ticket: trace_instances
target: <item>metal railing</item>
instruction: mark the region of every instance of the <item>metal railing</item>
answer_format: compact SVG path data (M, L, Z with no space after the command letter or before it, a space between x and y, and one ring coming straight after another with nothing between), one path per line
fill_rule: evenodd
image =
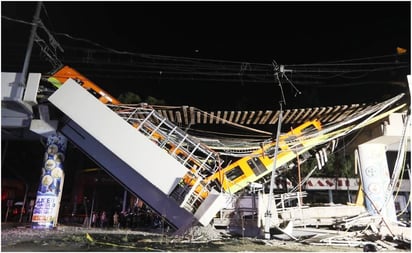
M166 118L153 109L148 106L136 105L110 105L107 106L158 146L166 151L179 162L188 169L187 178L181 181L172 192L170 196L176 200L182 207L191 212L195 211L203 200L204 193L210 191L209 187L202 182L206 177L215 173L220 167L220 161L219 154L193 138ZM195 183L188 184L188 180ZM201 189L200 191L195 189Z

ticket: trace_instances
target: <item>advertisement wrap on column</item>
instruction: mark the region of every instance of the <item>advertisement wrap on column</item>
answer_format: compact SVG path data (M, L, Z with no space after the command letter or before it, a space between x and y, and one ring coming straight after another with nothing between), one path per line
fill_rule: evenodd
M362 167L361 171L363 188L366 197L365 202L368 212L373 215L380 215L386 218L387 220L395 222L397 221L395 207L392 193L389 193L390 201L386 202L385 198L389 194L386 191L390 182L389 168L386 159L386 148L384 144L374 143L370 143L368 144L363 144L358 146L360 156L360 160Z
M47 138L47 144L40 182L37 192L37 196L33 212L32 221L32 228L56 228L62 192L64 179L63 165L65 158L65 153L67 145L67 140L63 135L53 134Z

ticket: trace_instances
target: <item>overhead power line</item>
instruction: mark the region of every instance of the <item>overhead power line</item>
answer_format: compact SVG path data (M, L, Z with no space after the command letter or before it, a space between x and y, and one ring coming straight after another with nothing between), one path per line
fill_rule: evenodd
M99 72L105 72L106 77L109 69L113 69L111 76L113 77L126 75L131 78L183 80L195 80L221 82L232 82L269 83L273 82L273 68L272 64L246 62L211 59L206 59L139 53L118 50L107 47L88 39L76 37L66 33L50 32L46 31L50 39L49 43L54 50L44 50L45 40L37 40L44 55L50 59L56 59L67 64L85 64L89 70L100 76ZM339 81L325 83L326 80L339 78L341 80L358 80L352 85L363 85L371 81L369 78L367 82L361 80L366 77L370 78L370 74L398 71L408 72L410 68L409 58L401 62L400 58L406 55L391 54L387 55L366 57L322 63L304 64L292 64L284 65L289 71L279 76L287 82L299 85L316 86L321 87L346 86L351 83ZM56 44L52 42L57 42L52 35L67 38L73 41L81 41L95 48L79 47L64 45L65 52L64 59L58 58L56 51ZM34 23L8 17L2 16L6 20L32 26ZM383 81L379 77L376 81ZM51 61L53 66L57 66Z

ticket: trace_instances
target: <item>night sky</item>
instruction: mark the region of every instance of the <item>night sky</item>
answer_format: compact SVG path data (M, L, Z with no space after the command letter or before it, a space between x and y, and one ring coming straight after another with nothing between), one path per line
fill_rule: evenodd
M211 110L226 109L244 110L263 109L277 109L281 98L280 87L273 73L273 63L284 65L286 69L305 71L289 73L281 81L287 107L296 108L352 103L377 102L406 90L406 75L410 73L410 1L366 2L351 1L347 2L274 1L230 2L215 1L207 2L133 2L85 2L81 1L65 2L53 2L45 1L40 18L66 52L57 52L59 60L64 64L70 65L116 97L127 91L135 92L144 99L150 96L165 100L168 105L189 105ZM21 72L31 26L2 17L2 71ZM2 16L28 22L32 21L37 2L6 2L2 1ZM53 67L40 52L39 45L34 45L30 71L51 72ZM406 48L409 53L404 56L396 56L396 47ZM329 65L312 65L320 63ZM354 65L343 65L349 62ZM364 59L355 61L349 59Z

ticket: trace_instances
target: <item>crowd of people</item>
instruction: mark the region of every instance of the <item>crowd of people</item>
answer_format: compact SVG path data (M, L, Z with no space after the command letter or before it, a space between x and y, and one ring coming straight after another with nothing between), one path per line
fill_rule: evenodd
M158 228L162 226L164 222L161 216L157 214L151 210L146 208L140 208L136 207L125 211L114 211L113 213L109 213L103 210L101 211L94 211L91 216L90 226L96 228L119 228L117 229L126 228L134 229L137 228Z

